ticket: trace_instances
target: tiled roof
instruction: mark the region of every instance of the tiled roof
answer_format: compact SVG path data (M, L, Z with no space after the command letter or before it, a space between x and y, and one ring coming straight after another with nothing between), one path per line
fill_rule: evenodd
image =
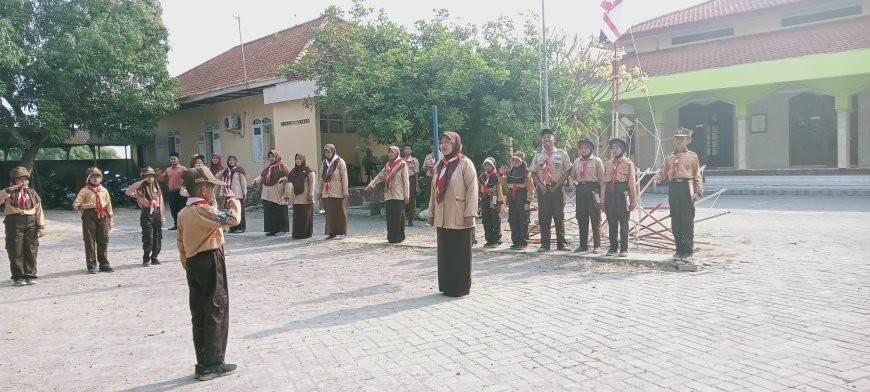
M244 48L248 82L273 78L278 76L278 69L281 65L293 62L305 48L311 38L309 32L311 28L320 26L325 18L318 18L255 40L245 43ZM242 84L245 82L241 48L240 44L186 72L177 77L180 87L178 98L182 99L192 96Z
M865 48L870 48L870 16L864 16L839 21L766 33L712 41L640 54L640 61L643 71L650 76L656 76L749 63ZM623 61L631 68L637 64L634 54L629 53Z
M813 4L816 0L711 0L692 7L677 11L652 19L636 24L630 30L633 34L647 33L657 30L727 17L736 17L763 10L767 12L777 10L799 3Z

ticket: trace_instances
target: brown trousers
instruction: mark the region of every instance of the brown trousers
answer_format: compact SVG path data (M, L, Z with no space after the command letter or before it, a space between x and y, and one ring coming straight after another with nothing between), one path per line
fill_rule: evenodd
M83 211L81 219L82 219L83 237L86 256L86 264L88 269L96 268L98 263L101 268L106 268L110 267L107 255L108 235L108 217L104 218L98 218L95 209L88 209Z
M187 259L186 274L189 290L189 304L192 320L193 341L198 364L207 366L223 362L228 339L229 311L227 279L224 256L222 251L217 249L200 252Z
M405 207L405 215L407 218L408 222L412 222L416 215L416 199L418 191L417 186L417 175L409 177L409 203Z
M162 225L160 212L156 209L154 213L149 212L149 208L144 208L141 212L140 219L140 223L142 231L143 253L143 261L148 261L157 260L162 247Z
M39 243L37 234L38 230L36 223L36 217L32 215L13 214L6 216L5 220L6 248L10 263L11 277L14 280L18 279L37 278L37 252Z

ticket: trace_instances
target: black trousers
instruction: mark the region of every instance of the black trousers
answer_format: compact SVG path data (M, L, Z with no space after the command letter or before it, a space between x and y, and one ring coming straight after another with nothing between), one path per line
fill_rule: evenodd
M601 217L601 212L598 205L595 200L595 194L592 192L600 190L599 183L595 182L579 183L576 189L576 217L579 228L580 250L588 250L589 238L589 228L591 224L593 239L593 248L599 248L601 245L601 233L600 229Z
M109 268L108 253L107 249L108 243L108 217L99 218L95 209L87 209L82 212L81 218L82 222L84 245L86 256L86 268L91 269L96 268L99 262L100 268Z
M509 194L507 197L508 207L508 221L511 231L511 240L513 245L524 246L528 246L528 228L530 221L530 211L525 211L525 205L527 198L527 189L516 189L515 196Z
M180 188L175 190L168 190L166 199L169 205L172 218L175 226L177 227L177 216L180 210L185 206L186 202L186 198L180 195Z
M385 210L387 229L387 238L389 243L402 243L405 239L405 219L405 205L404 200L385 200Z
M448 296L458 297L470 294L471 278L472 243L474 234L473 228L461 229L449 229L437 227L437 262L439 291Z
M267 233L275 233L282 232L286 233L290 231L289 214L287 205L283 205L266 200L262 200L264 219L264 231Z
M695 207L692 201L688 182L670 181L669 186L668 197L670 209L672 229L676 246L676 253L687 255L693 253L694 221L695 215Z
M143 261L148 261L157 259L162 247L162 228L161 215L159 210L155 210L152 214L149 208L145 208L141 210L140 219L140 225L142 229L143 255Z
M416 215L416 199L418 191L417 186L417 176L415 175L409 178L409 203L405 205L405 215L407 218L408 222L412 222L412 221Z
M555 221L556 234L557 238L557 245L561 246L566 245L564 225L564 195L560 186L545 194L542 193L538 195L538 213L542 247L549 248L551 243L551 222Z
M605 208L609 229L609 250L614 251L628 251L629 212L627 209L624 191L629 191L628 182L616 182L613 190L608 189L606 193ZM604 186L609 186L609 183Z
M30 215L13 214L5 216L5 241L7 253L10 263L11 277L13 280L20 279L33 279L37 278L37 254L39 244L38 233L38 228L36 222L36 216Z
M490 204L492 196L486 196L481 200L482 220L486 243L491 244L500 243L502 235L501 230L501 224L499 211L500 203L498 203L494 206Z
M229 320L228 309L229 311L227 280L224 256L221 250L217 249L200 252L186 260L186 274L189 290L189 303L192 319L193 341L198 364L207 366L223 362L227 345Z
M239 224L229 227L229 231L234 232L244 230L246 230L246 214L244 209L245 207L245 200L239 198L240 205L241 209L239 210L240 218Z

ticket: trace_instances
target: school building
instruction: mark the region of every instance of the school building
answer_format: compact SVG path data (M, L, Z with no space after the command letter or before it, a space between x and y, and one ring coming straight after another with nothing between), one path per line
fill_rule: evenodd
M202 153L208 160L214 151L222 154L225 165L227 155L235 155L253 180L268 164L267 153L273 149L278 150L287 164L292 167L295 154L300 152L306 154L308 165L318 171L322 160L322 145L330 143L336 146L338 154L346 160L351 183L358 183L365 179L361 170L361 162L367 148L371 148L376 157L386 153L386 147L360 140L354 132L354 124L343 119L340 112L318 107L305 99L314 97L315 82L282 75L278 71L281 65L292 63L303 55L312 42L310 30L327 22L324 18L318 18L232 48L178 76L180 90L178 94L179 111L159 121L154 133L155 144L140 147L137 161L164 168L168 164L169 153L178 152L185 166L193 153Z
M647 95L634 92L620 97L620 112L635 124L639 122L651 130L656 125L664 138L670 138L677 126L695 130L691 149L697 152L706 168L706 181L725 187L744 187L776 191L778 186L821 190L840 189L870 193L870 15L870 0L713 0L637 24L617 42L629 51L622 59L630 68L637 65L649 76ZM654 165L656 143L650 133L634 128L632 157L639 156L641 169ZM673 146L668 142L663 143L666 152Z

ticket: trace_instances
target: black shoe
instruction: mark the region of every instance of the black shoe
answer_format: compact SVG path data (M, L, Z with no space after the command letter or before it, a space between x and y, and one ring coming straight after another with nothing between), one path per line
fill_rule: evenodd
M27 285L24 279L14 279L13 284L14 286L19 287Z
M682 254L681 260L688 263L693 263L695 260L693 253Z
M205 366L200 364L196 364L195 367L195 371L194 378L198 380L200 377L205 368Z
M683 256L682 254L683 253L677 252L672 256L671 260L673 261L677 261L681 260Z
M414 225L413 226L413 221L408 221L407 226L409 227L413 227Z
M333 235L329 235L324 239L326 240L330 240L336 238L336 235L332 234Z
M151 259L151 264L154 265L160 265L161 263L156 257Z
M619 252L618 257L628 257L628 251L626 250L624 250Z
M557 245L557 250L560 251L568 251L568 250L567 246L563 245L559 244L561 245Z
M550 247L546 246L540 246L537 251L540 253L544 252L548 252L550 251Z
M150 259L148 258L144 258L142 264L143 267L149 267L150 265Z
M517 245L515 249L518 250L523 250L528 246L526 245Z
M233 374L237 369L237 365L233 364L220 363L220 364L210 366L203 369L199 376L199 381L207 381L218 377L227 376Z
M517 249L517 245L511 245L510 248L511 250L515 250Z
M276 236L277 233L275 232L268 232L264 235L269 236Z
M491 248L495 247L495 244L490 242L486 242L483 246L485 248Z
M170 231L177 230L177 226L174 226L168 229Z
M588 252L588 248L585 248L579 247L572 252L574 253L584 253Z
M97 274L97 270L94 268L88 268L88 273L91 274Z
M617 254L617 252L618 251L610 249L612 250L608 250L605 256L613 256Z
M109 273L114 272L114 270L113 268L109 266L110 267L100 267L99 270L101 272L105 272Z

